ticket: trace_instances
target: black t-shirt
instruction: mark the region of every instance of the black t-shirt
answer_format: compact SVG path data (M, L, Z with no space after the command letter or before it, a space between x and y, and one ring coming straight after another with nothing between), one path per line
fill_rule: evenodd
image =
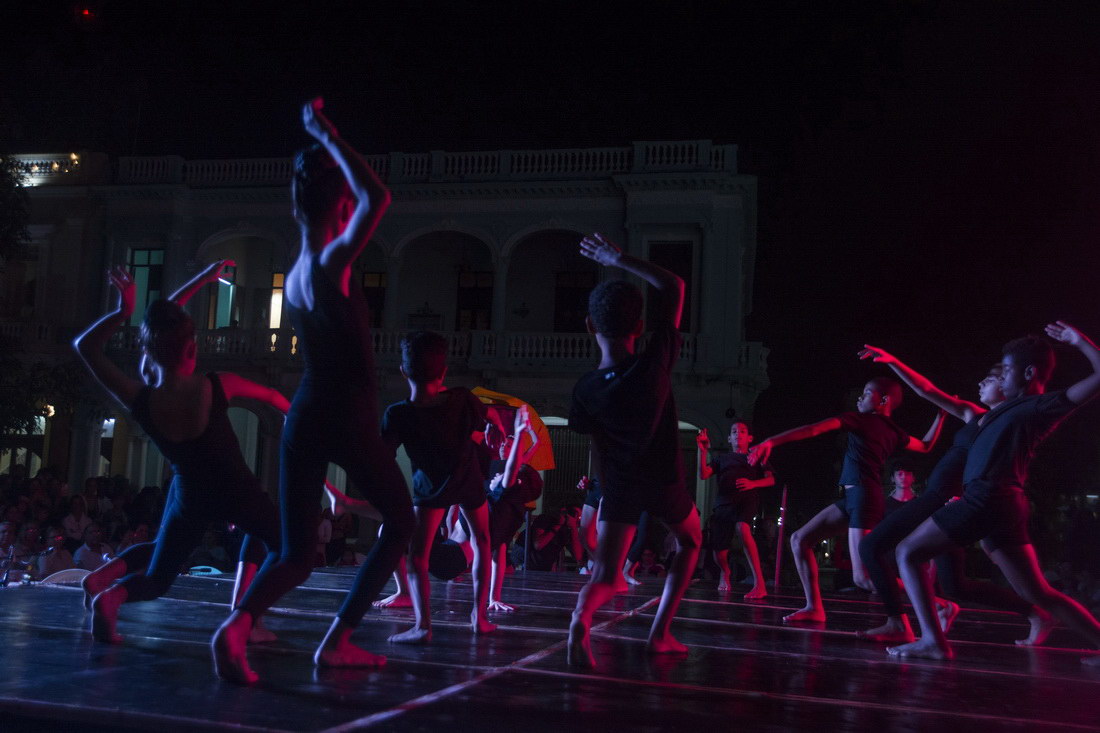
M969 451L979 428L978 419L974 418L955 433L952 444L937 463L929 476L925 493L937 495L945 502L962 492L962 478Z
M429 500L441 494L445 489L459 488L450 482L458 482L462 488L472 484L481 487L482 479L478 447L470 438L471 434L484 428L486 417L486 406L466 388L452 388L443 392L441 402L428 407L417 407L407 400L390 405L385 411L382 422L382 438L394 448L403 444L411 461L413 472L413 493L418 500Z
M884 511L883 516L887 516L906 504L908 502L903 502L896 499L891 495L888 495L885 500Z
M568 427L577 432L592 435L600 472L600 482L605 495L637 494L649 497L666 489L684 486L684 473L680 452L677 414L671 386L670 372L679 355L682 340L678 330L669 321L658 325L644 351L610 368L591 371L580 378L574 388Z
M964 495L973 498L981 498L1012 493L1022 489L1026 481L1030 462L1037 447L1077 405L1068 399L1064 390L1038 395L1025 395L1012 400L986 414L971 446L963 473Z
M713 458L707 465L716 473L718 488L713 501L714 506L734 503L740 491L736 488L736 481L742 478L754 480L762 480L770 469L770 466L754 466L749 464L748 455L730 452Z
M494 503L504 501L522 506L536 500L541 496L544 482L538 472L529 465L524 464L517 473L516 479L512 486L505 489L499 485L495 490L489 491L489 485L493 477L504 472L506 462L502 460L495 460L490 463L485 484L490 501Z
M907 445L909 435L888 417L873 413L846 412L838 416L842 429L849 433L839 484L843 486L858 485L870 490L882 490L882 471L886 460L891 454Z

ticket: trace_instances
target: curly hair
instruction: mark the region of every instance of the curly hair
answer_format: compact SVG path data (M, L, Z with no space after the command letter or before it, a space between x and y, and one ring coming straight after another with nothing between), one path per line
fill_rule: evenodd
M634 284L620 280L612 280L600 283L590 294L588 306L589 314L597 333L613 338L622 338L630 335L641 318L644 304L642 292Z
M1056 362L1054 351L1050 344L1040 336L1031 334L1015 339L1005 344L1002 350L1003 356L1011 356L1014 364L1022 369L1031 366L1035 367L1037 380L1042 384L1046 383L1053 373Z

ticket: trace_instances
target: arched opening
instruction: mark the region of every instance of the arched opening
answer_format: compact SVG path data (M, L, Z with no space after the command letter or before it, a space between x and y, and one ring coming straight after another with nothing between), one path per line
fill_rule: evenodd
M509 331L535 332L583 333L589 292L600 281L599 265L577 253L580 234L566 230L545 230L528 235L516 244L509 259L505 300L505 329Z
M382 247L377 243L371 240L366 246L355 263L353 268L355 280L362 289L370 310L372 328L378 328L382 327L385 310L386 290L388 285L387 278L386 257Z
M453 231L436 231L417 237L402 248L400 278L401 286L397 301L398 314L395 322L399 328L411 330L424 329L443 331L487 330L491 328L494 274L493 256L488 245L472 235Z
M230 232L210 238L200 248L196 256L201 264L220 259L232 259L236 266L221 274L217 283L195 297L199 305L197 323L207 330L238 328L278 328L280 324L285 257L282 246L270 238L248 234L235 234Z

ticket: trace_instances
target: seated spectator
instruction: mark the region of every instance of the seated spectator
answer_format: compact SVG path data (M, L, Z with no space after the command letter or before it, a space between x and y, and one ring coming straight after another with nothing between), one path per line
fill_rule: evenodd
M529 569L546 571L561 570L558 566L562 550L567 549L571 552L578 563L582 562L583 552L578 529L581 511L579 507L565 507L556 512L540 514L531 521L532 536L527 560ZM522 533L516 543L521 553L526 538Z
M66 535L66 547L71 551L83 543L86 531L93 521L86 513L86 503L84 497L80 495L71 497L69 514L62 521L62 527Z
M116 550L116 554L121 554L121 552L133 545L146 543L150 541L149 525L140 522L136 527L124 533Z
M642 551L641 558L635 570L635 577L664 577L667 573L665 567L656 561L656 553L651 549L647 548Z
M0 552L4 558L6 557L16 541L17 525L11 522L4 521L0 523Z
M46 551L38 557L36 578L40 580L62 570L71 569L76 566L72 555L65 547L65 533L59 526L51 526L46 534Z
M74 555L74 562L76 567L92 571L98 568L113 557L113 551L110 545L103 541L102 529L98 523L92 522L86 526L84 534L84 544L80 546Z
M199 566L208 566L216 568L223 572L227 572L232 564L231 559L225 548L220 545L217 534L212 530L208 530L204 533L201 545L194 550L188 557L184 564L187 569Z
M14 556L17 561L25 564L36 562L36 556L42 551L40 534L41 530L40 525L33 521L28 521L21 526L15 548Z

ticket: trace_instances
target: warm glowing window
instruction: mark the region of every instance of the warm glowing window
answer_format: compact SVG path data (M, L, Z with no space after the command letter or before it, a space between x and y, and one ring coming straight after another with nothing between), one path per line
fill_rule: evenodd
M129 269L136 286L136 297L135 308L130 321L131 325L139 325L143 319L149 303L162 297L163 265L164 250L159 249L131 249L129 255Z
M272 281L269 312L269 328L273 329L277 329L281 327L282 310L284 291L284 273L274 273L272 277Z

